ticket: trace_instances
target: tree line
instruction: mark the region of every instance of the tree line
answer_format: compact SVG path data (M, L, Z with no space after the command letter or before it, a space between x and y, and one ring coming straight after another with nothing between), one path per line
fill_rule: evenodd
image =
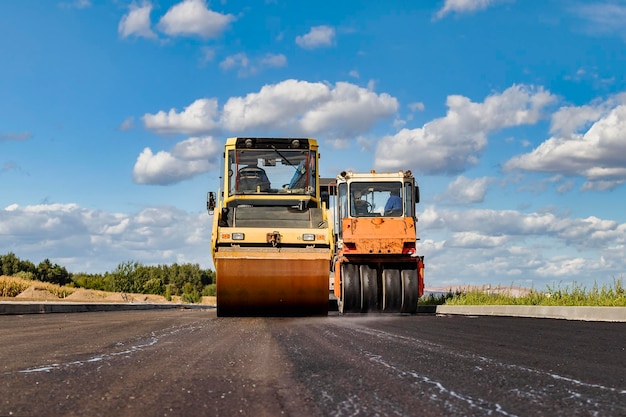
M204 270L197 264L180 264L148 266L132 261L127 261L119 264L114 271L102 274L84 273L71 273L64 267L45 259L37 265L27 260L22 260L10 251L5 255L0 255L0 274L73 287L114 292L150 294L162 295L169 300L173 296L181 296L184 301L193 302L199 301L203 295L208 296L215 295L215 272L209 269Z

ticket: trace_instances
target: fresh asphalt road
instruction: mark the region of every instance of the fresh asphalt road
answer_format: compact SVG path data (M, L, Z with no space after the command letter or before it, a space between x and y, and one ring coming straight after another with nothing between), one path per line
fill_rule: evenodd
M0 317L0 416L473 416L626 416L626 323L590 322L523 318L416 315L338 316L307 318L217 318L214 310L164 310L14 315Z

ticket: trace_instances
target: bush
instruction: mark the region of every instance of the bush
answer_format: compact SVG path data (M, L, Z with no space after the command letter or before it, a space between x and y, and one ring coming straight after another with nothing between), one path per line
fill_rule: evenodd
M216 296L216 284L209 284L204 287L202 293L203 296Z

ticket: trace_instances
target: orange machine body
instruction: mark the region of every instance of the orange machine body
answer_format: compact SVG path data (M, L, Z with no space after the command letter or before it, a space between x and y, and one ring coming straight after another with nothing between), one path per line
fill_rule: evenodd
M389 173L342 173L330 187L332 195L336 195L334 215L337 240L333 269L334 273L333 290L338 302L340 312L393 312L416 313L418 300L424 293L424 257L418 255L416 245L417 238L415 205L419 200L419 189L410 171ZM401 200L401 207L393 209L384 203L395 191Z

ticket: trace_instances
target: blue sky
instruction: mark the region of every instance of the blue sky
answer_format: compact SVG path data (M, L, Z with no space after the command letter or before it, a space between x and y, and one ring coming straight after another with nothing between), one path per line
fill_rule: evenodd
M36 263L48 258L74 272L106 272L129 260L146 264L197 263L211 269L210 248L211 218L205 211L206 191L219 189L219 165L225 138L235 136L306 136L320 141L322 175L330 177L347 168L357 171L411 169L417 177L423 194L419 212L420 253L426 256L427 286L466 284L514 284L540 288L556 284L611 284L626 271L626 78L626 1L547 0L540 3L516 0L360 1L149 1L0 1L0 249Z

